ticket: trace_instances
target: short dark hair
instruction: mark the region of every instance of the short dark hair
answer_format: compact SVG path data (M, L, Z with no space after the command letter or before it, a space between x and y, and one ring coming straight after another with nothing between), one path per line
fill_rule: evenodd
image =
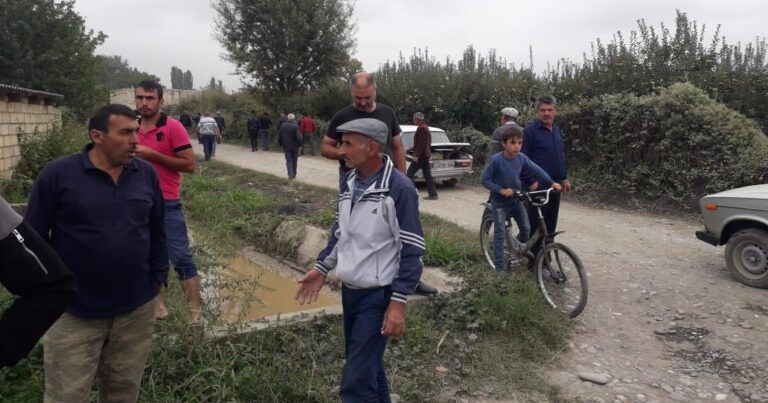
M533 110L538 111L540 106L543 104L556 106L557 104L556 99L554 96L550 95L546 94L548 95L542 95L537 98L535 102L535 106Z
M88 125L88 131L97 130L107 133L109 129L109 120L111 116L126 116L135 119L136 115L132 109L122 104L108 104L98 109L89 120Z
M501 143L504 144L510 139L523 138L523 133L520 127L515 125L511 125L510 127L505 129L502 133L500 137Z
M143 80L136 86L150 92L157 91L158 95L158 99L163 99L163 87L158 81L152 80Z

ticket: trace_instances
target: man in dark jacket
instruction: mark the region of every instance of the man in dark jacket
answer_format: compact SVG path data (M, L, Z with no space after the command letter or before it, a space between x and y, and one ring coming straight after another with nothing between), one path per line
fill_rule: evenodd
M253 153L258 150L259 126L259 119L256 115L256 111L251 110L248 118L247 119L247 129L252 150Z
M74 299L75 294L73 278L61 259L55 252L4 199L0 198L0 283L11 293L19 296L3 314L0 318L0 367L13 366L30 352L37 342L54 322L59 318Z
M272 122L267 113L268 112L263 112L262 116L258 119L260 134L261 134L262 148L263 151L269 151L269 130L272 124Z
M413 124L418 126L414 136L414 144L413 149L412 162L407 171L407 177L414 181L415 174L421 169L427 185L428 195L424 200L437 200L438 196L436 190L434 181L431 174L430 158L431 156L431 134L428 127L425 123L423 113L418 112L413 115Z
M279 126L278 142L285 154L287 170L289 179L294 179L297 172L297 164L298 156L302 143L302 136L298 126L295 122L295 114L289 114L286 119L286 122Z
M188 133L191 129L192 125L192 120L190 116L187 112L188 111L184 111L179 117L179 121L182 125L187 131Z
M76 284L75 301L46 334L44 344L45 402L88 402L94 378L98 379L100 401L135 402L150 349L155 315L155 299L161 287L167 284L169 258L165 232L163 196L155 169L149 163L138 158L138 124L131 109L123 105L111 104L99 109L89 121L88 129L91 142L79 153L50 162L39 174L29 200L26 217L32 227L53 247L74 275Z

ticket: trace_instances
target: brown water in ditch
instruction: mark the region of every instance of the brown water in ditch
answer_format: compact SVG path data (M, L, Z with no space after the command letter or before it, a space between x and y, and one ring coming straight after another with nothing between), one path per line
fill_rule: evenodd
M229 274L236 281L241 279L244 289L229 289L221 290L221 295L226 298L222 306L222 319L227 321L250 320L280 314L290 313L340 304L340 298L334 295L321 293L317 301L308 305L299 305L294 298L298 286L295 279L284 277L254 263L242 256L237 256L228 263ZM259 286L250 286L255 282Z

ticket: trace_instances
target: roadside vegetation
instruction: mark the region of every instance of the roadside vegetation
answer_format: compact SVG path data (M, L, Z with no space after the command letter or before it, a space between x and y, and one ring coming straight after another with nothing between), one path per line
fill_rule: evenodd
M425 264L445 266L448 271L463 278L463 290L431 298L409 313L406 337L392 341L385 357L393 391L405 401L449 401L471 396L523 396L530 400L559 400L558 390L541 378L541 368L551 363L566 347L571 324L545 306L532 277L523 272L499 277L484 265L475 234L428 214L422 220L428 248ZM327 316L302 323L242 334L242 323L225 323L217 319L222 300L207 298L206 325L228 327L226 336L216 338L187 322L181 289L171 274L171 285L166 292L171 316L157 325L151 358L144 376L140 402L190 401L231 401L334 402L344 357L341 317ZM187 216L194 234L194 257L209 288L220 289L239 289L258 286L229 277L222 264L244 247L251 246L266 253L290 258L292 251L274 239L274 230L284 219L297 220L325 228L333 221L336 194L331 190L302 184L216 162L202 164L197 174L185 176L183 195ZM41 400L43 384L42 350L39 346L30 357L13 369L0 372L0 401L16 402ZM8 294L2 294L5 305L9 302Z

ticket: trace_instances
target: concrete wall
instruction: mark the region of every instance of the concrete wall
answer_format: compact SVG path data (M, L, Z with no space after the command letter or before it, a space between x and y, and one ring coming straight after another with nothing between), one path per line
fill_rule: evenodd
M171 106L179 104L181 100L191 97L199 92L196 90L187 90L169 89L165 88L163 93L164 105ZM132 109L136 106L134 98L134 88L125 88L122 89L110 91L110 102L126 105Z
M13 168L20 159L20 150L18 142L18 134L23 133L46 132L50 130L54 124L61 121L61 111L53 105L46 105L46 102L38 97L30 95L6 94L0 93L0 177L8 178L12 175Z

